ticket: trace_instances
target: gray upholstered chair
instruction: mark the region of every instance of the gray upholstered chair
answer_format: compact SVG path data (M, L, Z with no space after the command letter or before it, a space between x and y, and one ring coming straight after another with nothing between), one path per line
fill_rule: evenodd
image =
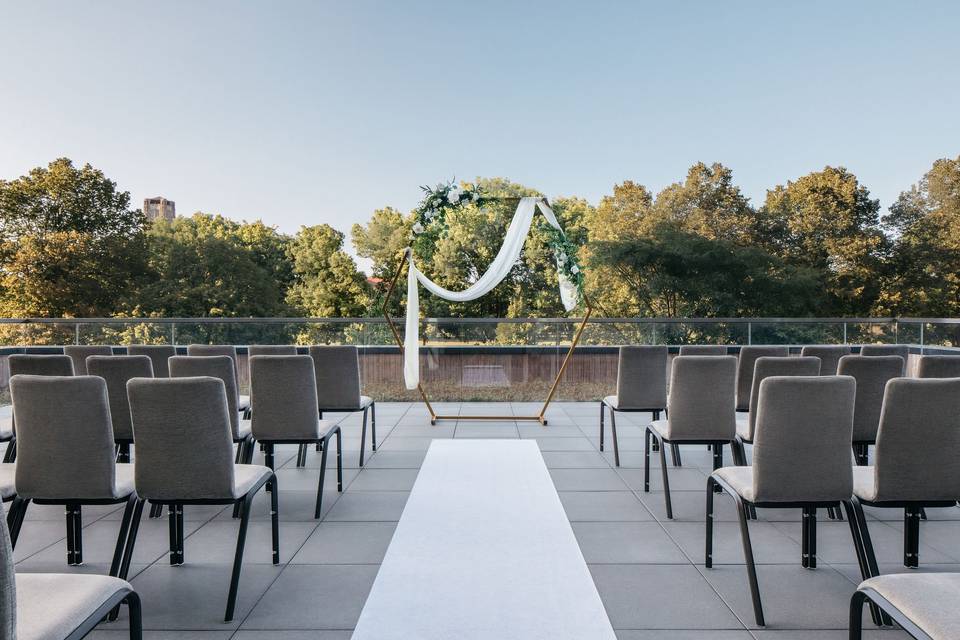
M856 514L856 523L862 543L861 568L865 579L879 574L862 506L904 509L904 566L910 568L918 567L920 509L931 507L954 507L960 497L960 379L919 379L897 378L887 382L876 442L875 465L854 467L853 501L850 507Z
M142 638L141 604L138 595L129 583L115 577L91 575L38 573L16 573L12 546L6 525L0 523L0 640L79 640L91 632L109 612L122 604L127 604L129 612L129 637L133 640Z
M309 356L292 355L288 356L253 356L250 360L251 375L252 421L253 434L264 447L267 467L274 468L274 447L279 444L320 445L321 458L315 514L315 518L320 518L322 511L322 503L327 457L332 437L337 435L337 475L338 491L343 491L342 460L342 437L340 427L330 421L320 419L313 359Z
M889 574L871 578L862 582L851 599L849 616L850 622L849 639L856 640L862 639L862 612L865 601L877 606L913 638L921 640L940 640L960 638L960 614L957 605L960 600L960 573L926 573L917 575L903 574Z
M251 357L259 355L297 355L297 347L294 345L250 345L248 348L248 356Z
M919 362L917 366L917 378L955 378L960 377L960 356L948 355L924 355L919 358Z
M127 355L144 355L151 359L153 371L153 377L160 378L164 378L169 377L168 358L176 355L176 348L171 345L129 345L127 348Z
M902 376L906 375L910 350L908 345L901 345L897 344L893 345L883 344L870 344L866 345L862 345L858 355L871 357L884 356L900 356L903 360L903 369L900 375Z
M127 380L138 377L153 377L152 361L146 356L122 356L89 356L86 363L88 373L102 378L106 381L114 439L117 449L117 461L121 463L130 462L130 446L133 442L133 434L126 388Z
M801 352L801 357L816 357L821 360L820 371L820 375L837 375L839 361L841 357L851 354L851 348L847 345L807 345L802 347Z
M74 375L73 362L69 356L58 354L14 354L9 356L8 361L9 375L31 375L70 376ZM4 429L8 444L4 455L3 462L8 463L14 462L16 458L16 438L15 417L11 416L9 431Z
M71 358L73 365L74 375L87 375L86 359L90 356L108 356L113 355L112 347L104 345L68 345L64 347L64 354Z
M736 503L756 622L765 625L748 526L748 508L802 508L802 567L816 568L816 509L821 508L839 508L840 504L849 505L853 489L853 472L849 449L852 433L856 382L849 376L773 376L760 382L752 466L725 467L713 472L707 481L706 534L705 566L712 569L714 488L718 484L731 495ZM854 547L859 548L854 534Z
M734 356L679 356L673 360L671 375L670 394L667 402L668 420L655 420L645 429L644 468L644 491L649 493L650 479L650 450L651 438L659 441L662 477L667 518L672 519L672 508L665 454L665 445L675 446L679 444L706 444L712 446L714 470L722 466L723 444L733 444L736 432L735 393L737 362Z
M737 432L734 457L738 465L746 465L745 444L753 444L754 438L760 385L765 378L775 376L814 376L819 375L821 363L819 358L810 356L804 357L777 357L763 356L755 359L750 394L750 399L748 404L749 412L745 418L737 418Z
M903 368L902 357L893 355L885 356L861 356L850 355L842 357L838 367L838 374L852 376L857 383L853 437L852 442L855 459L858 465L867 465L869 456L869 446L875 444L877 436L885 390L888 381L901 376Z
M753 385L754 366L757 359L761 357L789 357L789 348L785 346L751 346L741 346L738 357L737 386L736 407L739 412L749 411L751 393Z
M239 374L240 376L239 362L236 347L231 345L215 345L191 344L187 346L187 356L228 356L232 359L234 364L235 384L239 394ZM248 395L238 395L238 411L245 414L249 411L250 404Z
M278 489L274 472L266 466L234 463L231 426L225 386L221 379L212 377L153 379L140 378L129 381L127 386L135 436L136 488L140 497L135 522L139 520L144 500L168 506L170 522L170 564L184 564L183 506L198 504L241 504L241 518L225 616L227 623L233 618L252 500L260 489L270 483L273 563L279 564ZM137 532L132 529L125 556L132 557Z
M359 462L359 466L364 466L367 419L368 409L371 416L371 451L377 450L375 399L361 394L359 356L357 347L348 345L340 345L330 346L309 346L309 354L314 363L319 412L321 419L324 412L363 412ZM301 453L298 466L305 465L305 447L301 447Z
M728 354L728 348L724 345L682 345L679 349L679 356L724 356Z
M115 463L115 449L106 382L97 376L33 376L19 374L10 379L10 390L18 428L18 456L15 473L15 485L20 501L17 528L10 533L15 542L29 503L66 505L67 561L69 565L82 565L82 523L81 506L126 503L109 575L125 577L121 569L124 547L137 498L134 488L133 465Z
M600 435L599 450L604 451L604 427L605 409L609 408L615 465L620 465L618 440L615 415L616 411L631 412L649 412L653 414L653 420L660 420L660 412L667 409L667 397L666 374L669 349L665 346L621 346L618 352L617 395L606 396L600 402ZM674 463L678 465L678 459L674 455Z
M15 478L15 473L16 465L12 463L0 463L0 502L12 502L11 508L7 515L7 525L9 529L13 529L15 525L15 521L19 514L19 511L21 499L16 495Z

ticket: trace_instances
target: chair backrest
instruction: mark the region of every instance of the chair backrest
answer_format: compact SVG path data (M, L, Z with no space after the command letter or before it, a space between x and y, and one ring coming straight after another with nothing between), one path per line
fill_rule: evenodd
M960 378L960 356L946 355L925 355L920 357L917 369L917 378Z
M749 411L755 361L760 357L789 357L789 349L785 346L744 346L740 349L738 360L736 399L737 411Z
M10 377L20 374L24 375L70 376L74 374L73 360L69 356L56 354L14 354L9 356L8 360Z
M840 358L851 353L851 348L846 345L808 345L801 348L801 356L805 356L817 357L821 360L820 371L820 375L836 375Z
M114 440L106 382L102 378L94 376L44 376L16 375L9 380L13 409L17 425L17 453L15 483L19 495L24 498L51 499L82 498L93 499L113 497L115 486Z
M109 356L113 354L112 347L103 345L68 345L64 347L64 354L71 358L75 375L87 375L86 359L90 356Z
M753 473L755 499L759 502L803 502L845 500L852 495L852 470L851 447L856 382L850 376L775 376L764 379L760 385L753 453Z
M810 356L792 357L764 357L756 358L749 405L748 426L748 442L753 440L756 421L756 410L759 393L759 386L765 378L775 376L813 376L820 375L821 362L818 358Z
M129 381L127 387L135 436L135 476L137 493L141 498L162 500L213 499L228 499L232 497L234 480L234 456L227 398L223 380L212 377L158 379L138 378Z
M727 355L729 349L724 345L681 345L679 351L679 356L720 356Z
M236 363L228 356L223 355L219 356L174 356L168 359L170 378L212 377L221 379L224 383L230 420L232 439L239 438L240 417L238 411L238 401L239 397L234 367Z
M667 401L666 385L668 350L667 346L621 346L619 350L617 382L617 405L619 409L662 409L666 407Z
M168 358L176 355L176 348L171 345L129 345L127 348L127 355L142 355L147 356L151 359L153 368L153 376L159 378L164 378L169 377Z
M886 384L890 380L902 375L902 358L898 356L865 356L849 355L841 358L838 368L838 374L853 377L857 382L853 438L854 442L875 442L880 418Z
M294 345L250 345L248 348L248 357L263 355L286 356L293 355L297 355L297 347Z
M239 367L237 351L235 346L231 345L216 345L192 344L187 346L187 356L228 356L233 360L235 376L239 376Z
M309 355L313 358L315 370L316 385L319 404L321 410L354 410L359 407L361 394L358 350L355 346L343 345L327 346L309 346Z
M152 362L148 356L122 356L89 356L86 363L89 374L103 378L106 382L114 439L118 441L131 441L133 434L126 385L130 379L140 377L153 378Z
M733 440L736 431L735 394L737 359L733 356L678 356L673 360L668 410L671 438L684 439L723 440Z
M307 355L257 355L250 358L252 418L251 427L254 436L258 441L307 439L318 437L319 409L313 358Z
M16 640L16 588L13 550L9 533L6 522L6 515L0 502L0 640Z
M898 378L887 382L876 443L875 461L876 499L880 501L915 500L957 500L960 496L960 378L944 379L920 379Z
M900 375L906 375L906 370L909 359L909 346L901 345L867 344L869 345L862 345L860 349L859 355L871 357L886 356L900 356L903 361L902 371Z

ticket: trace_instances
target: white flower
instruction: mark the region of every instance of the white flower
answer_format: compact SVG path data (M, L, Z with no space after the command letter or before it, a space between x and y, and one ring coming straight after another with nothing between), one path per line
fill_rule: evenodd
M578 274L580 271L579 267L575 264L573 265L572 265L570 269L571 273L576 274Z
M472 198L473 202L478 202L480 198L480 194L479 191L474 191L472 194Z
M414 234L416 235L421 233L425 230L419 221L413 225L412 229Z
M434 210L427 210L425 213L425 217L427 220L431 220L434 216Z
M562 252L557 255L557 259L558 263L562 265L566 263L568 258L566 254Z
M459 202L462 191L458 186L453 186L448 193L447 196L448 201L452 204L455 204Z

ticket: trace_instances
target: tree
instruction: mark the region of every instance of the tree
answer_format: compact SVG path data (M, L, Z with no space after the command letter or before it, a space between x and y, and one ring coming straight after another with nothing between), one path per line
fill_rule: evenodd
M358 269L352 258L343 251L344 234L325 224L301 228L290 246L295 282L287 294L287 302L312 317L355 317L365 315L368 308L370 291L364 275Z
M763 210L775 230L777 253L792 263L816 269L826 274L825 281L831 305L819 315L862 315L869 312L879 292L880 260L887 242L879 226L879 201L870 198L869 190L847 169L827 166L821 171L812 173L768 191Z
M266 317L287 315L290 311L284 300L286 275L292 272L285 251L281 250L290 241L259 221L252 223L238 223L220 216L198 213L188 217L179 217L172 221L159 220L153 223L147 235L152 280L141 290L137 312L174 317Z
M916 315L924 317L955 317L960 315L960 156L956 159L941 159L936 161L920 182L901 194L882 221L894 237L881 293L876 310L880 313L895 315Z
M107 316L130 307L133 294L146 272L144 218L140 210L131 210L129 193L118 190L115 183L88 164L78 170L69 159L60 158L43 167L34 168L28 175L9 181L0 180L0 314L13 317L35 316L59 317Z
M369 259L372 263L372 275L386 281L393 278L402 250L409 245L412 222L400 212L390 207L375 210L367 225L354 224L351 229L352 242L359 256Z

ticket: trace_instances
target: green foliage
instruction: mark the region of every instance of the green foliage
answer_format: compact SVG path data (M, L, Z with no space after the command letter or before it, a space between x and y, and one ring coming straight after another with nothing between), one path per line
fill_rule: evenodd
M365 277L357 268L352 258L343 251L344 234L325 224L308 227L302 227L290 246L290 253L296 280L287 295L287 301L301 312L313 317L355 317L364 315L369 302L369 289Z

